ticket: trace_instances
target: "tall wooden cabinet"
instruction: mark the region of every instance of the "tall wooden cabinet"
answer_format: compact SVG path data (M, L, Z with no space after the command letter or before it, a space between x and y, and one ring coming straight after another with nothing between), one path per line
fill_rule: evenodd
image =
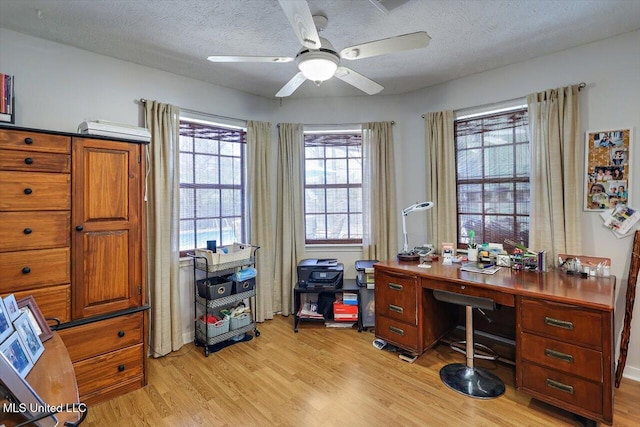
M46 318L60 319L59 334L67 347L75 369L81 401L95 403L146 385L147 308L145 299L144 238L144 146L140 142L12 127L0 127L0 295L14 294L18 299L32 294Z

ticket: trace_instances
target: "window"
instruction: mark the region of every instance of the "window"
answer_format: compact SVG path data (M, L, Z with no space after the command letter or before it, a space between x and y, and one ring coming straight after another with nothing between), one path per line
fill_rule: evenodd
M305 203L305 231L307 244L339 244L362 243L363 229L362 198L362 154L361 131L345 133L305 133L304 191Z
M469 241L469 231L474 230L476 242L504 243L505 239L510 239L528 246L529 233L530 183L530 152L528 136L528 117L526 108L482 116L455 120L455 130L457 183L457 205L458 243L459 247L466 247Z
M183 119L180 124L180 253L197 248L205 248L207 240L216 240L218 246L245 241L245 158L245 146L246 134L244 130L223 127L212 124L188 121Z

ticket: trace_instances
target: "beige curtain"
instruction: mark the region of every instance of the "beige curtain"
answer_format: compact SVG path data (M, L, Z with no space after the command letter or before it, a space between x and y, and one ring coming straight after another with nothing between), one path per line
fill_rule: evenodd
M272 214L273 186L270 175L272 151L271 124L267 122L247 121L247 152L248 176L247 191L250 196L248 214L250 221L250 229L251 243L261 247L256 253L256 267L258 271L255 304L256 318L259 322L273 318L274 308L274 263L275 231Z
M174 106L148 100L145 104L145 123L151 134L151 142L147 149L148 163L146 221L147 231L147 276L151 309L150 332L150 345L153 357L159 357L179 349L183 344L179 278L179 109Z
M429 173L429 193L427 198L435 204L433 208L427 211L428 219L429 239L438 252L442 242L451 242L457 245L456 167L455 154L454 116L453 111L446 111L425 113L425 135L427 162Z
M582 193L581 176L583 153L583 145L580 131L579 116L578 85L531 94L527 96L531 150L531 188L532 200L531 204L529 246L535 250L547 250L547 262L555 266L558 253L579 254L581 246L581 227Z
M274 308L286 316L292 313L292 293L297 280L297 264L305 255L305 240L303 222L303 186L304 180L302 167L304 159L303 155L304 141L303 126L298 124L281 123L279 127L279 138L277 192L277 209L275 259L275 279L273 296Z
M392 122L387 122L363 123L362 130L363 160L363 256L367 259L387 260L395 257L399 250L397 239L397 215L393 143Z

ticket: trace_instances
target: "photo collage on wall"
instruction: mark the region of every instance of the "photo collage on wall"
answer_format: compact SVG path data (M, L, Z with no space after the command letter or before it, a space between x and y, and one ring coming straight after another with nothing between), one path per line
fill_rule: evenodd
M619 130L587 132L586 139L586 162L585 169L586 173L585 198L585 210L595 210L600 211L614 208L619 204L628 204L629 186L629 163L630 129L623 129Z

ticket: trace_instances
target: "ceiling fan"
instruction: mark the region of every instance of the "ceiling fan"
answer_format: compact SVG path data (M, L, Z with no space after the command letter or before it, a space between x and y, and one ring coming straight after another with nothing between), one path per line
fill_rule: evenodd
M426 32L417 32L351 46L343 49L338 53L329 41L319 36L318 32L324 30L328 23L328 18L320 15L312 16L310 9L306 0L278 0L303 47L295 57L257 56L208 56L208 60L214 62L264 62L283 63L295 61L300 71L279 90L275 97L288 97L307 79L313 81L318 85L334 76L347 83L370 95L376 94L383 90L383 86L368 78L340 64L341 59L354 60L425 47L429 44L430 38Z

